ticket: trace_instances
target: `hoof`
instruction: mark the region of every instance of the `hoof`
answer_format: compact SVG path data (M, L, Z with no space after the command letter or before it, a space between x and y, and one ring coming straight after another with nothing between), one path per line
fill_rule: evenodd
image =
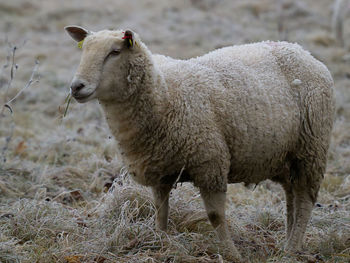
M238 263L243 262L240 254L233 242L230 240L226 241L223 241L221 245L219 246L220 252L220 253L225 260L229 262L233 262Z
M293 244L287 243L284 248L284 250L286 253L293 254L297 254L301 251L301 247L297 246L296 246Z

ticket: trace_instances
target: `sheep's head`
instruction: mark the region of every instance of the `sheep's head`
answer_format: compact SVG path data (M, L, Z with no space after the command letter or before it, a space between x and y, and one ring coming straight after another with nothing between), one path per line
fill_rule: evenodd
M140 46L141 42L137 39L138 43L136 41L137 35L130 30L122 31L115 31L105 30L97 32L91 32L83 28L76 26L68 26L64 28L72 38L77 41L82 49L82 55L80 64L72 81L71 86L71 94L78 102L83 103L96 98L102 100L106 100L123 101L130 97L135 91L135 87L128 85L130 81L129 71L131 66L131 61L139 55L141 50Z

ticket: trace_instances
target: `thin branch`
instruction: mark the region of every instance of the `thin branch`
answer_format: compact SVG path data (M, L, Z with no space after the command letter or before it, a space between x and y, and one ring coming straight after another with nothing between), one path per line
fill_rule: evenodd
M8 51L6 57L6 62L2 67L0 73L0 77L3 76L4 69L5 69L9 66L10 62L10 54ZM5 42L8 46L8 40L6 36Z
M15 123L13 122L12 122L10 130L10 135L6 137L5 145L3 146L1 154L1 160L4 164L7 160L6 155L6 150L7 152L8 147L13 136L15 127Z
M10 74L10 79L8 83L7 88L5 92L5 101L7 98L8 90L9 90L12 84L12 82L14 78L15 73L15 69L19 68L18 67L15 63L15 55L17 48L15 45L12 49L12 54Z
M4 107L8 108L10 111L12 115L13 111L11 107L9 105L5 104Z
M29 81L27 83L12 99L8 100L7 96L8 92L12 85L18 65L15 62L15 57L17 48L16 46L12 47L9 43L9 47L11 48L12 52L8 52L6 64L3 66L0 77L2 74L3 70L9 66L11 59L10 79L7 86L4 96L4 103L1 107L0 112L0 117L3 116L3 113L6 107L10 110L11 114L12 121L10 125L10 135L6 137L5 145L1 148L1 160L4 164L6 161L6 152L14 133L15 127L15 123L12 115L13 111L10 105L10 103L14 101L22 92L28 88L34 83L38 82L40 80L34 78L38 70L39 64L38 60L35 61L35 65L32 71ZM23 41L23 46L25 43Z
M24 90L28 88L34 83L38 82L40 80L38 79L34 79L34 77L38 69L39 63L39 62L38 60L35 61L35 65L32 72L31 76L29 80L25 86L25 87L20 90L14 97L7 102L3 105L9 107L9 103L10 103L16 99Z
M17 65L15 65L15 55L17 48L18 47L14 46L11 51L12 55L10 75L10 79L7 86L6 90L3 97L3 103L4 103L2 107L1 106L0 116L3 116L3 113L5 108L7 97L8 92L12 84L13 78L14 80L14 74L16 68L17 70ZM9 61L10 57L10 54L8 54L7 59L7 61ZM11 107L7 106L7 108L10 108L11 113L12 111ZM5 65L5 69L8 65L8 63Z

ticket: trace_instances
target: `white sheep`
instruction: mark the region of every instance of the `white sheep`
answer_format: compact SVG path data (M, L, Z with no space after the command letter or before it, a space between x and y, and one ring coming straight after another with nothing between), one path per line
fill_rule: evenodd
M67 26L66 30L73 39L83 44L81 61L71 85L71 91L76 100L81 103L97 98L103 107L108 124L118 143L123 160L137 183L152 187L157 211L157 226L163 230L167 230L169 193L176 182L191 181L200 191L210 222L216 230L220 239L230 242L225 219L225 206L227 183L237 183L256 184L266 179L279 182L285 190L287 207L287 238L286 249L292 251L300 250L304 233L325 171L327 153L334 116L333 81L328 69L298 45L285 42L265 42L222 48L200 57L187 60L179 60L159 55L153 55L136 34L129 30L90 32L78 26ZM239 259L239 253L232 244L231 248Z

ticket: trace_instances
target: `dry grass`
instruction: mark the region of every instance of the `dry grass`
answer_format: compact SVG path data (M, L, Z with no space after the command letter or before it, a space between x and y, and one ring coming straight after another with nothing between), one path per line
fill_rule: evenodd
M288 41L301 43L329 67L335 79L337 102L337 118L332 136L328 167L305 239L305 254L287 255L283 252L284 238L285 201L281 187L271 182L263 182L253 190L238 184L229 186L227 213L232 237L246 262L350 262L350 108L349 61L345 58L349 56L349 26L345 17L343 32L345 47L339 47L331 34L331 6L329 0L283 1L283 9L278 9L273 0L228 1L222 0L160 2L153 0L135 2L104 0L98 5L94 2L73 0L62 9L57 1L40 1L14 0L0 4L0 27L10 41L21 46L16 52L17 70L7 97L12 99L28 82L37 57L40 61L39 74L40 82L25 90L11 105L13 114L6 110L0 118L0 262L169 262L230 262L229 256L217 242L213 231L206 217L198 191L190 184L179 185L171 194L170 228L167 234L154 228L154 208L149 190L132 182L116 156L115 144L109 132L100 108L95 101L82 106L72 101L66 118L62 118L62 107L74 69L78 63L80 54L69 38L64 35L63 26L70 24L82 24L93 30L117 27L130 27L139 32L152 51L183 58L198 55L221 46L266 39L277 40L281 34L278 23L282 23ZM10 67L4 67L9 49L3 37L0 41L0 103L4 101L6 86L10 78Z

